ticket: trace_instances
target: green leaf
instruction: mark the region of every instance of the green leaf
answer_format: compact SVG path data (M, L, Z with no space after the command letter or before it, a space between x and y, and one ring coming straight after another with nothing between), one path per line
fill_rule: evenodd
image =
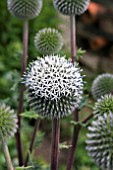
M31 170L29 169L33 167L31 166L26 166L28 167L21 166L23 167L16 167L15 170Z
M59 144L59 148L60 150L63 149L69 149L72 145L67 144L67 142L64 142Z
M35 141L35 145L34 148L40 147L39 146L41 143L45 134L40 131L38 131Z
M87 106L89 102L88 99L89 96L87 95L85 96L83 96L79 104L79 110L81 110L86 106Z
M38 114L32 110L28 111L26 111L20 114L23 118L24 117L31 119L36 119L41 118L42 120L42 117Z
M83 48L79 48L78 50L77 48L76 59L79 60L79 58L83 57L83 55L87 52L84 50L81 49Z
M80 122L70 121L71 124L75 126L79 126L78 125L81 127L85 127L90 123L88 122L89 123L84 123Z

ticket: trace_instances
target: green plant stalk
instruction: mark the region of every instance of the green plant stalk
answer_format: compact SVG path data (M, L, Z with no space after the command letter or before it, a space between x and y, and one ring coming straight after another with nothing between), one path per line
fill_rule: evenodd
M71 38L70 36L71 44L71 56L72 62L74 65L76 53L76 19L75 15L71 15L70 18L70 28ZM78 139L79 133L79 126L75 126L74 128L72 140L71 146L72 146L69 151L69 154L67 162L67 170L71 170L73 164L75 151L76 149ZM74 121L77 122L79 121L79 116L78 109L76 108L73 113L74 115Z
M51 168L49 169L54 170L58 170L58 165L59 151L59 145L60 131L60 119L58 118L56 118L52 120L52 143L51 158Z
M11 158L9 152L8 147L6 143L2 137L1 136L2 149L5 157L7 168L9 170L14 170L14 168L12 164Z
M28 154L32 153L35 142L37 132L39 128L40 122L40 121L38 118L35 123L34 131L33 132L31 142L29 148L29 152L27 154L25 162L25 166L27 166L29 160L29 156L31 156Z
M24 93L24 86L25 85L21 84L20 91L19 99L18 112L18 129L16 135L17 151L18 152L19 166L22 166L23 164L23 157L22 148L21 133L21 118L20 113L24 112L23 111L23 107ZM21 76L22 76L26 69L28 54L27 55L28 51L28 20L26 20L24 21L23 34L23 54L22 59L21 72Z

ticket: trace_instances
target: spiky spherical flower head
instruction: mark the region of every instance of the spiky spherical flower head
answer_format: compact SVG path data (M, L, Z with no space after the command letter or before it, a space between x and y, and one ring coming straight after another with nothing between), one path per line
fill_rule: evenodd
M92 94L94 98L94 99L98 100L97 99L106 94L109 94L113 92L113 75L108 73L103 73L105 74L102 74L98 76L97 77L93 82L92 85L92 89L91 87Z
M87 134L88 140L86 141L87 145L86 150L87 148L88 152L89 155L99 167L103 170L113 170L113 113L111 112L107 113L103 113L105 114L99 116L97 120L93 121L91 125L88 129L89 129L89 133Z
M63 40L62 35L58 32L59 31L53 28L45 28L41 30L36 34L34 41L36 49L41 53L44 54L48 55L58 53L61 49L63 45Z
M105 95L100 98L100 100L99 98L95 104L93 114L94 112L95 117L99 116L100 115L105 113L109 113L111 111L113 114L113 95L109 94L111 95Z
M9 106L7 106L4 104L0 104L0 138L2 138L6 141L15 134L15 133L17 129L17 117L13 109L12 111Z
M36 17L40 13L42 6L42 0L7 0L8 8L8 9L12 15L13 15L21 19L32 19Z
M27 88L29 97L29 101L31 105L34 109L37 112L42 116L46 117L57 118L63 117L69 115L78 105L81 99L81 96L83 92L83 80L81 75L81 71L77 64L73 65L71 61L67 60L63 57L56 55L51 55L49 56L45 56L44 58L40 58L35 61L31 63L29 67L24 75L24 82Z
M53 1L55 8L63 14L66 15L80 15L86 11L89 5L90 1L91 0L53 0Z

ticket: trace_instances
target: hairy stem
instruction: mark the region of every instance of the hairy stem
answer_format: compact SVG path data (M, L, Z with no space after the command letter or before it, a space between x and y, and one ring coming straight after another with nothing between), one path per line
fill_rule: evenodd
M38 118L35 123L34 131L33 132L31 141L28 154L27 155L25 162L25 166L27 166L29 159L29 153L32 153L35 142L36 137L38 129L39 129L40 120Z
M18 112L18 129L16 135L17 151L18 152L19 166L22 166L23 164L23 159L22 148L21 135L20 130L21 132L21 118L20 113L24 112L23 111L23 107L24 91L24 86L25 85L21 84L20 91L19 99ZM28 21L26 20L24 21L23 36L23 52L22 61L21 72L21 76L22 76L26 69L28 54L27 56L28 46Z
M10 155L7 144L6 143L3 139L1 139L2 143L2 149L5 157L7 168L9 170L14 170L14 168L12 164L12 162L10 156Z
M59 145L60 131L60 119L58 118L59 119L55 119L57 118L53 119L52 126L52 144L51 159L51 170L58 170L58 165L59 151Z

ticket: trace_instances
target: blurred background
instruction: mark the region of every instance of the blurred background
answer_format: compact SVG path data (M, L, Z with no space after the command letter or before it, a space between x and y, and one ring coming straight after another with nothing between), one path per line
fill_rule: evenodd
M87 51L85 54L80 60L80 64L84 71L86 84L85 87L85 94L89 96L89 101L92 105L94 102L91 95L91 86L92 82L97 75L103 73L113 73L113 0L92 0L90 4L89 9L81 16L77 17L77 47ZM23 21L17 19L9 14L7 7L6 0L0 2L0 101L9 104L12 108L17 109L18 101L20 78L20 73L22 50L22 41ZM29 61L35 60L37 56L41 56L36 50L34 46L34 37L37 32L42 28L47 27L53 27L58 29L62 33L64 40L64 47L60 54L65 54L70 58L70 42L69 17L61 15L53 8L52 0L43 0L43 8L39 16L35 19L29 22L29 50L28 48ZM42 164L47 166L50 160L51 138L51 121L47 120L43 120L41 124L36 143L36 148L37 148L33 154L33 157L38 164ZM73 170L100 170L87 155L87 151L85 149L86 144L85 143L87 129L85 128L81 130L79 138ZM73 125L69 124L72 119L72 115L68 118L61 119L61 142L70 143L73 130ZM23 123L22 128L23 131L22 136L23 143L26 143L25 149L29 147L30 132L32 132L35 120L23 119ZM60 166L59 170L65 170L66 163L68 151L67 149L60 150ZM15 144L15 140L10 140L9 145L10 150L13 160L13 162L16 166L17 162ZM92 110L86 107L80 112L80 120L84 119L88 115L92 113ZM4 158L0 149L0 170L6 170ZM25 103L25 109L27 106L26 101Z

